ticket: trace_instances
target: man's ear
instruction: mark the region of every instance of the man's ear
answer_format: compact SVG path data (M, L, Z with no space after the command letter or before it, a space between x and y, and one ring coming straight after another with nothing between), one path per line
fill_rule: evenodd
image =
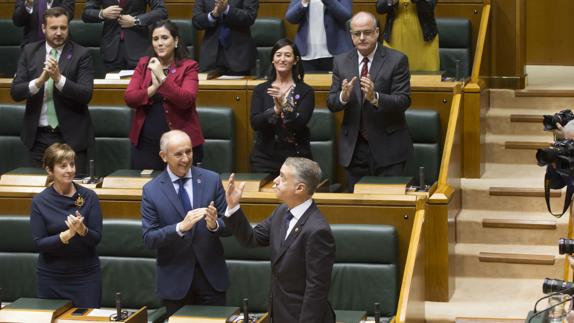
M163 151L160 151L159 154L160 158L162 159L164 163L167 163L167 153Z

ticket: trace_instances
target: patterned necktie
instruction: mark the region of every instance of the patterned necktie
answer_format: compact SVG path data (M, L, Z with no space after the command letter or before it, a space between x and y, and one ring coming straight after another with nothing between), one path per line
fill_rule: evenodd
M190 178L183 178L183 177L177 180L179 187L178 192L178 196L182 204L183 208L186 213L192 209L192 206L190 201L189 196L184 186L188 179Z
M286 240L288 235L287 234L290 222L293 218L293 214L289 211L288 211L286 216L283 230L282 235L283 239L282 240L283 243Z
M368 75L368 67L369 59L368 57L364 57L362 61L361 75L361 79L363 77L367 77ZM365 119L363 116L363 112L361 112L361 121L360 134L364 139L368 141L368 137L366 128L365 123ZM362 102L364 102L364 100L362 92L361 91Z
M55 109L53 97L54 86L54 82L52 78L49 78L45 84L46 98L47 112L48 124L54 129L59 125L57 115ZM50 57L54 58L57 62L58 60L57 49L51 49L50 53Z
M38 0L37 2L37 6L38 34L38 40L45 40L45 36L42 30L43 18L43 16L47 8L47 1L45 0Z
M231 44L231 32L230 28L225 25L223 21L223 17L220 17L219 22L219 27L218 38L219 42L224 49L228 49Z
M361 77L367 77L368 73L368 67L369 59L368 57L364 57L362 61Z

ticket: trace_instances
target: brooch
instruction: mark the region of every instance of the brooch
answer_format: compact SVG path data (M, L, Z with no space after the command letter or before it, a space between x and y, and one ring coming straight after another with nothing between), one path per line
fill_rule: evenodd
M81 208L84 204L85 202L84 198L80 195L78 193L78 196L75 201L74 204L77 208Z

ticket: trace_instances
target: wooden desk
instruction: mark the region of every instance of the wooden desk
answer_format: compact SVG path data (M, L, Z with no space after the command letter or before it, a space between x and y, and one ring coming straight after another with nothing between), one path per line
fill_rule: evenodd
M0 309L0 322L5 323L52 323L53 319L72 307L71 301L65 300L39 299L33 298L20 298L14 302Z
M81 316L73 315L71 314L78 308L71 308L59 316L57 318L53 323L68 323L91 322L117 322L115 321L111 321L109 317L99 316L89 316L90 312L94 309L89 310ZM138 310L134 313L130 315L127 319L118 322L133 323L147 323L147 307L144 307Z
M230 323L234 321L240 313L239 307L219 306L188 305L183 307L171 316L168 321L170 323ZM264 315L257 319L256 323L264 323L268 322L268 316L266 312Z

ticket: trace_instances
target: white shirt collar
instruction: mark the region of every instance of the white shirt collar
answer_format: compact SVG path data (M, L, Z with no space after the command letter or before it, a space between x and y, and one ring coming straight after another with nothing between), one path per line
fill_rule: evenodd
M46 51L46 55L50 55L50 53L53 48L47 42L45 43ZM61 54L64 46L59 47L61 48L55 48L57 52L59 58Z
M175 182L180 179L180 177L174 174L169 167L168 165L166 168L169 176L171 180L172 183ZM187 171L187 174L183 177L190 179L190 181L192 177L191 168ZM188 181L189 183L189 180Z
M301 217L307 210L311 205L312 203L312 198L309 198L309 199L302 203L292 208L290 211L296 221L295 222L299 220Z

